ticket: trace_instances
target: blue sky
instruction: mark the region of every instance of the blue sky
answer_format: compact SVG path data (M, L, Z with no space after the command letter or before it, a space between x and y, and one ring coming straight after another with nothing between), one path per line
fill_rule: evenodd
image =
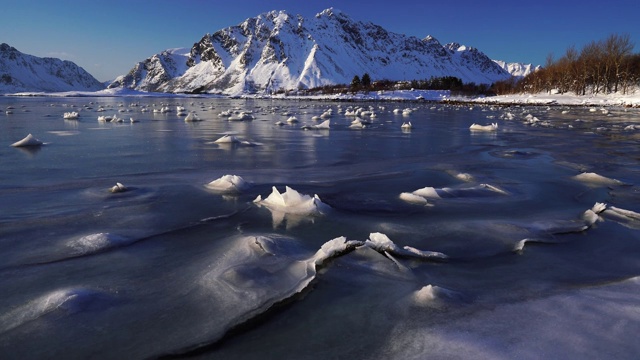
M286 10L291 13L311 17L330 6L341 10L356 20L374 22L390 31L420 37L432 35L442 43L456 42L478 48L493 59L543 65L548 54L561 56L569 46L574 45L579 49L590 41L603 39L612 34L629 34L636 45L635 52L640 51L640 0L516 1L489 1L485 2L461 0L420 1L416 0L330 0L237 0L215 1L193 0L0 0L2 18L0 22L0 42L7 43L24 53L40 56L56 57L75 62L101 81L112 79L129 71L135 63L163 50L176 47L189 47L204 35L241 22L248 18L270 10Z

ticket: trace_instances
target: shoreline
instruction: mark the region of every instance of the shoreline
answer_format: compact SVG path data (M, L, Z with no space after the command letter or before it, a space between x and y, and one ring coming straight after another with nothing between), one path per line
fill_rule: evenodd
M517 106L561 106L578 107L582 106L593 107L611 107L640 108L640 89L630 94L625 95L619 94L591 95L555 94L540 93L536 94L517 94L490 96L468 97L453 95L448 90L400 90L350 94L322 95L293 95L239 94L233 95L211 94L165 93L145 92L126 89L106 89L94 92L79 91L59 92L27 92L0 94L0 97L56 97L60 98L73 97L152 97L165 98L169 97L182 98L239 99L282 100L307 101L367 102L404 102L411 103L415 102L441 104L464 105Z

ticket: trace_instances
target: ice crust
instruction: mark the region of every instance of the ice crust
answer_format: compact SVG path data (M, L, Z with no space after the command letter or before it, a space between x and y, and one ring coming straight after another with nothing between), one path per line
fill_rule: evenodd
M67 242L67 247L71 248L74 256L81 255L86 255L108 249L114 247L125 245L134 240L115 234L109 233L96 233L94 234L86 235Z
M43 317L51 313L57 313L61 315L66 315L101 306L109 297L106 293L84 288L70 288L55 290L33 299L7 313L0 315L0 334L11 330L25 324Z

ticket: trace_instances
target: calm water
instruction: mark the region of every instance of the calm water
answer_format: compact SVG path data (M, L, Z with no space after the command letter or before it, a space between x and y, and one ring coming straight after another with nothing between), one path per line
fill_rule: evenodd
M0 98L0 282L0 357L4 359L47 358L144 358L193 356L205 359L272 359L577 358L638 358L640 325L640 118L639 110L526 107L499 108L410 103L348 103L188 98ZM320 214L278 212L252 202L259 195L265 199L274 187L283 192L286 185L304 195L317 195L328 207ZM320 265L311 260L324 243L341 236L361 242L378 236L384 233L397 247L384 249L364 245L338 254ZM229 195L204 185L227 174L240 176L252 186ZM349 128L354 118L344 114L360 106L377 114L364 129ZM302 130L303 126L321 123L311 118L332 109L331 130ZM31 133L46 144L29 150L9 146ZM252 112L253 121L230 121L218 114L230 110ZM447 259L415 257L401 251L403 247L446 254ZM203 122L186 122L175 113L177 104L197 113ZM401 196L429 186L441 198L424 198ZM498 123L496 131L471 132L469 125ZM246 143L220 144L214 142L227 133ZM98 116L115 114L126 122L98 122ZM120 181L129 191L115 194L108 190ZM64 112L79 111L79 120L63 120ZM409 116L393 113L393 109L414 108ZM402 131L401 124L410 120L414 128ZM152 112L169 105L171 113ZM596 203L606 203L606 210L593 208ZM294 115L300 122L286 123Z

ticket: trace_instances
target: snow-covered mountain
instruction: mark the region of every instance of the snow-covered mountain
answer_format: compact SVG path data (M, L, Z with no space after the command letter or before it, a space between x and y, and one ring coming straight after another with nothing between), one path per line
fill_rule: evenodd
M410 80L444 76L457 76L466 83L471 82L487 84L510 77L510 74L477 49L453 43L444 46L431 36L422 39L390 32L373 23L355 21L339 10L327 9L309 19L291 15L284 11L272 11L247 20L242 23L204 36L189 49L173 49L164 51L138 63L128 74L118 77L109 87L123 87L145 91L172 92L220 92L228 94L251 92L270 92L282 89L312 88L324 85L350 83L355 75L370 74L372 80Z
M522 78L537 70L541 69L541 65L535 66L531 64L517 63L508 63L504 61L494 60L498 65L513 76L517 78Z
M29 91L40 92L55 92L76 90L81 91L93 91L103 89L105 86L82 68L70 61L65 61L55 58L42 58L22 53L3 42L0 46L0 93L9 93Z

